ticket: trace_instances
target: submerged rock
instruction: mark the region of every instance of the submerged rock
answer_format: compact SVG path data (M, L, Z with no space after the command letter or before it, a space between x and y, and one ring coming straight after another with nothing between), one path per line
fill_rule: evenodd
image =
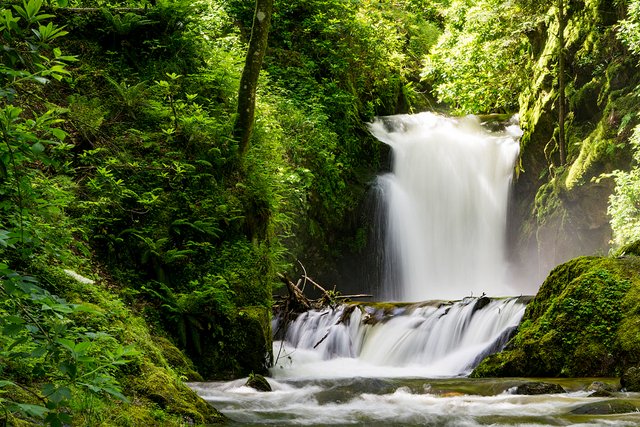
M248 387L250 387L258 391L267 392L273 391L272 390L271 386L264 376L257 374L251 374L245 384Z
M572 410L570 413L580 415L598 415L621 414L625 413L638 412L639 408L632 402L624 400L606 400L582 405Z
M532 395L551 394L555 394L566 393L563 387L557 384L552 383L538 382L529 382L517 386L513 394L524 395Z
M626 391L631 392L636 392L640 391L640 368L636 367L631 367L625 371L620 380L621 387L625 389Z

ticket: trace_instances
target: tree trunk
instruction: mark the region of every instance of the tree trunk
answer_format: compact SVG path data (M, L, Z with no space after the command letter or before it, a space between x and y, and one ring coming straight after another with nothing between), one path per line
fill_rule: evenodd
M238 142L241 157L246 153L251 135L253 130L256 92L259 74L262 66L263 60L267 47L268 34L273 10L273 0L256 0L256 6L254 14L253 24L247 53L238 93L238 103L236 120L234 125L233 136Z
M565 47L564 32L566 24L564 10L564 0L557 0L559 28L558 39L558 88L559 92L558 103L558 116L559 128L558 143L561 166L565 165L566 161L565 121L566 114L565 109Z

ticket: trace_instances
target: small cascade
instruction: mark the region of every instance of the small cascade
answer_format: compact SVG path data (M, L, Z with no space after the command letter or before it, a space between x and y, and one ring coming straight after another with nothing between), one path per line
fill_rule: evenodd
M428 376L435 377L467 375L480 361L480 357L501 350L509 334L519 323L526 305L522 298L495 299L470 297L453 303L431 302L382 308L374 305L343 305L338 307L305 312L288 325L284 340L274 344L274 353L279 356L273 375L314 376ZM276 331L279 327L277 318L273 326Z

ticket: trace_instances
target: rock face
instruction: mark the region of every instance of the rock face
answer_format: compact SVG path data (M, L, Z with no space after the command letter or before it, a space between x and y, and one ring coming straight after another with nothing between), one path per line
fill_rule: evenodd
M530 382L517 386L513 394L524 395L558 394L565 393L567 392L560 385L552 383L540 382Z
M632 93L640 78L635 62L617 39L614 28L619 19L624 19L625 8L614 10L603 0L594 0L568 10L565 47L568 68L566 89L568 117L565 121L567 154L566 164L560 165L558 145L558 83L555 74L558 23L553 12L549 12L529 33L533 66L530 86L520 95L520 115L522 131L520 163L514 185L510 225L512 252L522 269L520 276L532 277L532 286L537 286L552 267L576 256L606 251L611 233L607 213L607 201L613 187L611 179L593 180L603 173L629 168L630 158L628 139L634 123L623 121L624 117L636 109L637 101Z
M620 379L620 383L622 388L629 392L640 392L640 368L636 367L632 367L627 369Z
M615 258L595 257L577 258L554 269L545 281L533 301L529 303L517 332L502 352L485 358L472 373L471 377L547 377L566 376L587 377L592 376L613 377L621 375L626 369L640 365L640 303L640 257L633 255ZM640 384L640 377L633 370L623 378L624 385Z

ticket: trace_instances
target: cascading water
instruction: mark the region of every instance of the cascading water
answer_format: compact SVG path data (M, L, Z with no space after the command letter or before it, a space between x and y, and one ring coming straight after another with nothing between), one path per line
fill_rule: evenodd
M480 361L478 355L495 352L496 342L503 342L518 324L524 312L525 300L518 298L495 300L485 298L470 298L450 303L428 303L382 308L377 308L373 305L349 305L305 312L287 326L284 341L274 347L277 357L276 368L273 372L275 377L328 377L375 376L395 377L402 376L446 377L468 374ZM276 320L272 328L277 332L282 325Z
M482 126L478 117L451 118L431 113L376 118L369 126L373 135L392 148L393 160L392 172L379 177L376 184L378 194L382 201L384 211L379 215L382 255L382 289L378 298L384 300L421 301L431 299L458 299L466 296L486 294L496 296L518 293L507 285L505 249L508 195L514 164L519 148L518 142L521 132L515 121L500 131L492 131Z

